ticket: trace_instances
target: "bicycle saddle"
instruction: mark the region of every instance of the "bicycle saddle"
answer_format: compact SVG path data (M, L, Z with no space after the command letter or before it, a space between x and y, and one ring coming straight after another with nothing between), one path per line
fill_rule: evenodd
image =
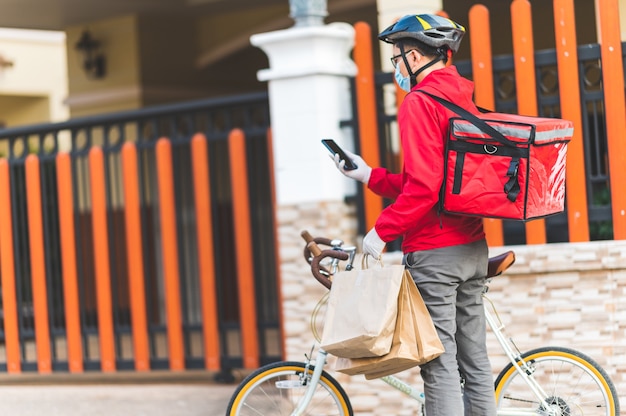
M490 257L488 263L488 272L486 277L489 278L497 276L501 274L512 265L514 264L515 260L515 253L512 251L509 251L493 257Z

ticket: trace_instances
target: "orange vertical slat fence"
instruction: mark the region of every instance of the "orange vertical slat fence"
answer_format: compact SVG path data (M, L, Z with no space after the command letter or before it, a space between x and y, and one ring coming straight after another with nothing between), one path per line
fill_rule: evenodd
M197 234L197 239L199 266L200 295L202 307L203 336L205 360L205 367L209 370L218 370L220 366L220 352L215 270L211 202L211 194L208 146L206 137L202 134L195 134L191 141L191 149Z
M626 108L624 90L624 72L620 31L619 9L617 0L596 0L600 33L600 39L602 66L602 76L605 110L609 168L614 240L621 240L626 239L626 193L623 188L626 181L626 142L625 136L626 128Z
M14 256L13 223L12 214L11 191L9 163L4 157L0 161L0 263L4 320L5 346L6 351L7 373L16 374L21 372L21 356L17 308L16 282Z
M180 289L179 260L177 245L176 218L171 143L165 138L160 138L157 143L156 147L158 182L163 264L165 284L165 298L169 363L171 370L181 370L185 369L184 354L184 344L182 326L181 297Z
M574 8L573 0L553 0L557 60L561 113L561 117L574 122L574 136L568 145L567 158L566 181L567 201L569 242L578 242L589 241L589 232L585 169L584 158L583 128L580 104L580 95L578 61Z
M371 166L380 166L380 158L375 87L371 34L371 30L368 24L363 22L358 22L354 25L355 33L355 45L353 54L358 70L355 80L357 107L357 117L360 141L360 152L363 159ZM363 185L366 232L373 227L383 207L383 201L381 197L367 190L367 186Z
M27 200L28 222L32 291L35 332L38 372L43 373L51 373L51 352L47 292L47 286L45 264L44 240L41 194L40 166L38 156L28 155L25 161L25 173Z
M101 368L102 372L113 372L116 368L116 360L112 303L110 266L109 261L109 241L107 225L106 188L103 150L98 147L93 147L89 153L90 182L91 188L92 218L94 260L98 321L98 328Z
M398 84L394 82L395 89L396 105L396 110L398 111L404 99L408 93L400 88Z
M534 116L538 115L537 104L534 51L532 25L531 6L528 0L514 0L511 5L511 10L516 87L517 93L518 113L523 115ZM546 242L545 220L537 219L526 223L526 244L542 244Z
M239 317L241 329L243 362L244 368L251 369L259 366L259 358L256 307L252 244L251 237L250 210L248 180L248 166L246 156L245 139L243 131L234 128L228 136L229 149L231 182L233 205L233 215L235 238L235 250L237 270L239 301Z
M130 302L132 330L134 365L136 371L145 371L150 369L150 358L147 315L146 311L145 278L143 263L143 243L142 239L139 184L139 176L136 145L127 141L122 147L122 162L125 206L125 220L128 278Z
M475 101L478 106L492 110L495 110L494 88L490 29L489 12L487 8L483 5L475 5L470 9L469 18L469 26L472 27L472 33L470 38L470 42L472 61L472 72L475 85ZM483 219L484 226L487 239L489 246L500 246L504 245L503 225L501 220L493 219Z
M84 371L81 330L78 282L77 272L75 231L73 201L71 165L70 155L66 153L59 153L56 158L57 187L59 216L59 226L61 249L65 319L67 346L68 364L69 371L73 373Z

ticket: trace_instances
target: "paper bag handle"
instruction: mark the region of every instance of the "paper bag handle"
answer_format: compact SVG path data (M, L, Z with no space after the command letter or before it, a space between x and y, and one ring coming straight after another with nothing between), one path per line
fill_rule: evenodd
M369 261L370 255L366 253L362 256L361 263L361 269L368 269L369 267ZM375 258L375 265L379 265L381 268L385 266L384 265L382 259L383 258L378 257L380 258Z

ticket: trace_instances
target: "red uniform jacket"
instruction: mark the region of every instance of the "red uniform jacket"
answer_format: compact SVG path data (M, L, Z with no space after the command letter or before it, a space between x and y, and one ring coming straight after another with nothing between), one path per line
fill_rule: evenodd
M440 188L443 182L445 141L448 135L449 118L456 115L426 95L415 92L416 89L424 90L453 102L477 115L478 111L472 100L473 83L459 75L454 65L430 73L406 96L398 111L398 120L401 144L404 158L404 165L401 173L391 173L382 167L373 169L367 186L377 194L394 200L380 215L375 225L375 229L383 241L389 242L403 236L402 248L404 253L469 243L484 238L482 219L475 217L451 215L440 212L438 206Z

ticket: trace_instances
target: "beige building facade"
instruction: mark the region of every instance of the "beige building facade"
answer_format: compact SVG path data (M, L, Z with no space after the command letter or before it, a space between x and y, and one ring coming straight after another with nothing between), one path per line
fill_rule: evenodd
M67 58L64 33L55 31L25 30L0 28L0 122L3 127L40 123L50 121L61 121L69 118L69 111L64 101L68 93Z

